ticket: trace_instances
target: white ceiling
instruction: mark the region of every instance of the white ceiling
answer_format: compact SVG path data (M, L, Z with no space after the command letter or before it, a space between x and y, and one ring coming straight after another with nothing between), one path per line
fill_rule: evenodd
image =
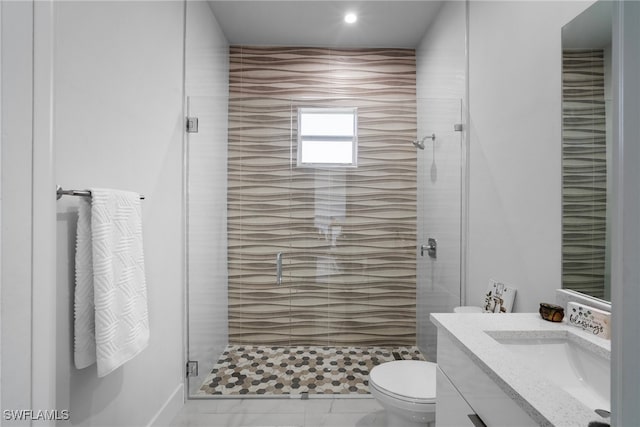
M210 0L209 4L230 44L237 45L305 46L328 47L392 47L415 48L433 19L442 3L434 0L410 1L393 0L355 1L344 0L340 1L272 1L266 0L250 1L240 0L226 1ZM351 25L345 23L343 19L346 11L353 11L358 14L358 21Z

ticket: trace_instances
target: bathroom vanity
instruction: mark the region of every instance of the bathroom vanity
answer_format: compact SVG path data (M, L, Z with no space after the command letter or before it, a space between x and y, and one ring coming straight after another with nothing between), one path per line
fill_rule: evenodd
M496 314L465 314L444 313L431 315L431 320L438 328L438 357L436 426L580 426L586 427L592 420L608 424L610 420L599 415L595 410L610 410L610 342L566 323L556 323L545 321L536 313Z

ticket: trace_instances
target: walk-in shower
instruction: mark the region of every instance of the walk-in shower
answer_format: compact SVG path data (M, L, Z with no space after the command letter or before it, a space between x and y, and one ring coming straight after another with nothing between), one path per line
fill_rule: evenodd
M449 302L438 298L437 287L425 288L421 282L424 270L441 271L419 252L425 214L422 205L421 162L430 161L426 152L418 153L409 143L426 129L435 129L442 141L460 136L451 131L440 133L437 120L429 121L418 117L419 106L431 103L414 97L414 50L392 49L343 50L310 48L231 47L230 89L226 112L221 112L215 97L189 97L188 116L199 117L199 133L188 134L189 160L189 360L200 369L189 378L189 394L196 397L227 396L316 396L328 394L368 396L368 372L374 365L396 359L423 359L428 346L428 311L447 311ZM449 126L460 119L459 100L457 110L440 107L436 116ZM305 127L301 117L310 112L313 122L325 116L343 124ZM327 81L323 71L341 68L353 73L342 81ZM298 152L308 148L324 150L318 163ZM341 150L345 155L333 165L328 146ZM227 255L213 269L206 253ZM317 96L318 87L333 96ZM201 233L207 227L215 230L207 237ZM446 237L443 251L453 250ZM377 82L371 89L361 90L373 81ZM211 170L212 161L223 168ZM224 239L212 237L223 231Z

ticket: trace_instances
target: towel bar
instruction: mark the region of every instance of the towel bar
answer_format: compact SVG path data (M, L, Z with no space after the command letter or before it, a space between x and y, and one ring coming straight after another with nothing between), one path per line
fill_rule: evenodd
M64 195L78 196L87 197L91 197L91 192L88 190L64 190L61 186L57 186L57 200L58 200ZM140 195L140 199L143 200L145 199L144 195Z

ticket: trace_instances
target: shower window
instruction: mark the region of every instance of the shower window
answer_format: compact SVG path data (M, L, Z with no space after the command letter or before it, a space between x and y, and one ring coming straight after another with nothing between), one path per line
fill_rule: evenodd
M298 122L299 126L298 135L297 165L301 167L357 167L357 108L298 108Z

